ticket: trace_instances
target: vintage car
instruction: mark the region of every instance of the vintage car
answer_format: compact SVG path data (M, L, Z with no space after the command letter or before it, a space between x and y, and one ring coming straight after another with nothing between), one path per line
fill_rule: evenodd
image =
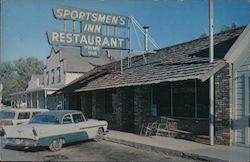
M29 147L44 146L49 146L50 151L58 151L62 148L63 144L68 143L85 140L92 139L99 141L103 139L104 135L107 130L108 123L105 121L101 121L93 119L86 119L82 113L82 112L74 110L55 110L38 114L32 118L28 124L22 125L18 125L12 128L8 127L3 129L4 133L1 134L4 136L4 141L5 145L18 146L23 146L27 148Z
M16 109L16 108L7 108L0 111L0 130L2 126L10 126L22 124L29 121L33 116L41 112L44 112L49 110L47 109L29 108Z

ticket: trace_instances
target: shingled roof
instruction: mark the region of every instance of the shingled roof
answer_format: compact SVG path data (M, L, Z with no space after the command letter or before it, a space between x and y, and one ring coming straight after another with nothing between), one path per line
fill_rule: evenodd
M207 80L212 75L222 68L227 63L222 59L238 37L243 31L245 26L214 35L215 55L215 59L214 63L209 63L209 37L202 38L157 50L156 53L150 53L146 54L147 63L146 65L142 56L135 56L131 58L132 62L132 66L127 69L127 59L123 59L124 65L123 75L120 72L120 61L115 62L95 68L56 92L57 93L64 93L86 91L101 89L113 88L129 86L133 86L153 84L171 81L178 81L192 79L199 79L203 81Z

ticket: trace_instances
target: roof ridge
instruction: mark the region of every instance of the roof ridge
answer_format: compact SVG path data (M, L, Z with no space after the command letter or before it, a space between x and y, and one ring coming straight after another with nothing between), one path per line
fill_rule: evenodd
M161 51L163 50L172 48L177 46L181 46L185 44L187 44L198 41L206 39L210 38L208 37L210 36L205 36L207 37L198 38L188 41L177 44L172 45L165 47L162 48L155 51ZM236 31L245 30L243 29L247 26L245 25L238 27L233 29L227 30L223 32L216 33L215 32L214 37L222 36L220 35L232 34L232 31Z

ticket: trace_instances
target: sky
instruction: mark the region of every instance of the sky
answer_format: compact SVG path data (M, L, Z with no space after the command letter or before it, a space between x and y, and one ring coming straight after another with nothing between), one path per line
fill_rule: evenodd
M132 16L143 26L149 26L149 32L151 36L158 43L161 48L181 43L199 38L203 32L209 34L208 0L0 0L0 14L1 12L0 31L1 42L0 51L0 61L12 61L20 58L35 57L41 60L45 61L51 50L51 45L49 45L46 33L48 31L54 31L63 30L63 21L54 18L52 9L57 6L63 6L104 12L128 16ZM218 33L223 25L230 25L234 23L238 26L247 25L250 21L250 0L214 0L214 32ZM136 50L142 50L137 40L136 33L131 28L131 49ZM136 29L141 43L143 42L142 34ZM149 49L154 50L152 44Z

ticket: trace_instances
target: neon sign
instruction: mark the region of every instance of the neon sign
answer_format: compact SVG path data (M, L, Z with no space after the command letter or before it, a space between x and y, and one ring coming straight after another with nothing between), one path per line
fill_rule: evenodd
M118 49L122 50L127 49L128 38L124 37L103 35L103 26L112 26L122 28L128 28L128 17L124 16L106 13L86 10L73 8L59 7L54 7L53 11L55 18L61 20L68 20L77 21L81 22L81 31L79 32L52 31L47 32L48 40L51 45L68 46L74 46L81 47L81 56L89 56L98 57L102 53L102 49Z

